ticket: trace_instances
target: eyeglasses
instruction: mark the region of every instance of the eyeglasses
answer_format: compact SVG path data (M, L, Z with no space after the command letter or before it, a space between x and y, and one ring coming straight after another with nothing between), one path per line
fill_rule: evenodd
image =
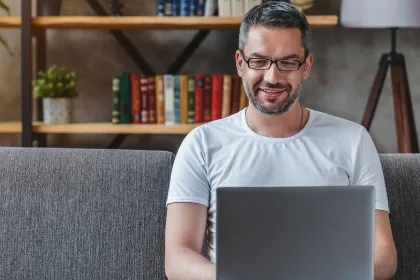
M240 50L242 56L245 61L250 69L259 70L269 70L273 63L275 63L279 71L296 71L303 65L306 60L308 54L305 50L305 57L302 62L298 60L289 59L285 60L272 60L265 58L252 58L246 59L246 58L242 50Z

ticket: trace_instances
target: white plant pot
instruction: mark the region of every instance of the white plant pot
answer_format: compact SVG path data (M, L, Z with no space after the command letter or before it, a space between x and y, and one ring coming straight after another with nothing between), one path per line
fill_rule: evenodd
M50 124L59 123L71 123L71 98L43 98L43 113L44 123Z

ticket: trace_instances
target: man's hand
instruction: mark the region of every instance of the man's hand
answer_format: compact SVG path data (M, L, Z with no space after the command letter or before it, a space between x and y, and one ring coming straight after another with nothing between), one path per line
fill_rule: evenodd
M167 214L165 240L165 272L169 280L193 280L216 280L216 271L215 266L211 262L201 255L201 251L206 227L207 215L208 208L203 205L191 203L174 203L167 206Z
M391 279L394 275L396 271L397 265L397 254L395 245L392 234L388 212L376 210L376 216L375 251L375 280L387 280Z

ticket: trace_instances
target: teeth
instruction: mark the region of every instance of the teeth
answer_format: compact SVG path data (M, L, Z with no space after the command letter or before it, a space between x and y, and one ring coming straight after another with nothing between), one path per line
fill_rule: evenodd
M283 91L284 90L261 90L267 93L279 93Z

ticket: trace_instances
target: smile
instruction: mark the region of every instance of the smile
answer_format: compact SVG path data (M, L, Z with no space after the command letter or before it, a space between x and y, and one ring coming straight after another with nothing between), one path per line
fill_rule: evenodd
M262 92L263 98L268 99L276 99L281 96L288 91L284 88L283 89L275 88L260 88L259 90Z

